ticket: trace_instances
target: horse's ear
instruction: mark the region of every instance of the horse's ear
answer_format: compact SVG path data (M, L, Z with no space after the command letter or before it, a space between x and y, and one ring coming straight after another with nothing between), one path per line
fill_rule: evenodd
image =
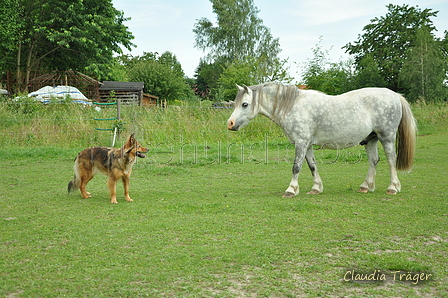
M236 85L239 91L244 91L244 88L240 86L237 84Z
M252 94L252 89L251 89L247 86L243 84L243 87L246 92L250 95Z

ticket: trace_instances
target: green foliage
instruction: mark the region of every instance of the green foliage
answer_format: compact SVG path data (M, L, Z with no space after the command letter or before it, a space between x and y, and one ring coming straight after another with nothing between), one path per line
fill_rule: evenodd
M157 96L161 99L165 99L169 101L177 99L184 99L191 96L191 91L189 86L186 82L184 77L180 75L176 70L169 66L153 60L149 60L145 61L138 61L129 71L129 78L131 81L144 82L144 92Z
M329 50L324 50L321 45L322 38L321 36L319 42L313 50L314 57L308 60L302 75L302 84L306 85L308 88L321 91L328 94L333 95L344 93L352 89L351 82L352 73L351 72L351 64L350 60L346 62L341 61L338 63L331 63L328 58Z
M161 99L165 99L170 101L190 99L194 96L190 86L195 84L185 76L181 65L173 53L166 51L160 55L156 52L144 52L142 56L138 56L122 55L117 58L116 69L115 74L125 77L126 81L137 81L145 83L144 92L157 96Z
M268 28L264 26L262 21L257 15L259 11L254 5L253 0L233 0L229 1L211 0L213 11L217 17L217 25L215 28L212 22L206 18L202 18L198 20L193 31L196 36L196 47L205 51L208 51L210 60L218 60L222 62L227 63L237 60L241 60L248 56L258 57L265 56L271 59L276 58L280 51L279 38L273 38Z
M250 82L257 84L267 81L277 81L288 82L292 80L287 73L286 60L279 60L278 55L281 50L278 38L273 38L269 30L257 15L259 11L254 5L253 0L238 0L224 1L212 0L213 10L217 17L217 27L211 21L205 18L199 19L195 25L194 32L196 36L196 47L208 53L204 61L197 70L198 84L198 93L210 96L208 90L219 89L213 96L215 100L230 99L230 93L229 85L233 85L234 90L234 81L243 77L243 80L237 83ZM241 70L241 74L234 73ZM248 74L251 78L244 78Z
M447 100L448 94L448 90L444 83L448 69L448 61L443 59L442 52L439 46L440 44L435 41L433 37L427 29L423 28L418 30L415 39L415 45L409 49L399 77L403 87L406 91L407 97L410 101L416 101L419 99L435 102L443 100Z
M218 88L218 81L225 68L223 63L218 62L208 63L203 59L201 59L200 63L196 70L196 84L195 93L203 99L208 100L213 99L211 98L216 98L216 94L214 94Z
M415 37L418 29L425 27L431 32L435 29L431 17L436 17L438 12L427 9L423 9L406 5L401 6L397 5L387 4L388 12L385 16L372 18L371 23L363 28L364 33L358 36L358 40L353 43L348 43L344 47L349 54L354 55L355 61L359 66L362 60L369 54L377 64L380 71L381 75L385 82L387 87L395 91L399 91L399 73L402 67L407 52L409 48L415 46Z
M114 57L111 62L108 66L109 70L107 74L101 77L103 81L118 81L127 82L129 81L128 70L125 66L121 64L120 59L119 57Z
M310 88L322 91L329 94L340 94L349 90L367 87L386 87L404 94L412 101L422 100L434 102L447 99L447 93L448 45L447 38L441 40L435 39L431 32L435 30L430 17L436 17L437 13L427 9L422 10L417 7L411 7L407 5L397 6L390 4L386 16L372 19L370 24L364 27L364 34L359 36L356 42L347 44L344 48L354 57L354 64L351 59L346 62L332 63L328 58L329 50L323 50L320 42L313 50L314 57L308 60L303 73L303 83Z
M248 86L274 81L285 83L290 83L292 79L285 69L286 60L281 61L276 58L275 70L272 69L271 65L265 63L267 60L262 57L258 59L250 57L248 57L244 60L236 60L226 68L225 68L218 81L219 88L221 93L222 99L226 101L234 100L236 93L236 84L240 85L244 84Z
M121 52L121 45L129 49L134 45L129 41L134 37L123 23L128 19L124 17L123 13L115 9L110 0L73 0L69 1L53 0L27 0L14 2L22 13L15 16L20 26L15 26L16 30L10 30L7 40L13 40L17 42L17 46L13 48L8 47L5 55L9 61L15 62L7 67L10 71L16 65L18 65L17 72L28 72L35 69L66 70L70 69L93 72L98 76L105 75L107 68L103 65L108 65L112 59L113 54Z
M358 64L357 70L353 79L353 87L356 89L366 87L385 87L386 84L381 74L378 66L371 54L367 54Z
M2 20L0 23L0 41L1 39L0 48L0 74L4 72L8 68L6 64L13 63L12 57L7 56L7 53L13 50L17 45L17 41L20 35L19 36L20 29L22 25L20 15L21 15L21 11L18 0L3 0L0 6L0 15Z
M121 119L115 121L112 127L112 131L116 131L119 134L125 131L126 130L126 126L127 122Z
M44 109L43 104L38 101L35 100L35 98L28 97L27 95L20 95L15 98L13 103L11 102L6 102L5 104L5 108L10 111L14 112L18 114L30 115L35 114L43 109Z
M166 51L161 54L157 52L143 52L142 56L121 55L116 58L119 64L123 66L126 69L131 69L137 64L143 61L154 61L167 66L174 72L179 76L185 76L182 67L180 63L177 59L176 55L169 51Z
M234 100L237 92L236 84L242 85L244 84L248 86L255 85L259 83L256 77L256 66L257 65L240 61L234 61L231 65L226 68L220 77L218 81L220 94L220 99L225 101Z

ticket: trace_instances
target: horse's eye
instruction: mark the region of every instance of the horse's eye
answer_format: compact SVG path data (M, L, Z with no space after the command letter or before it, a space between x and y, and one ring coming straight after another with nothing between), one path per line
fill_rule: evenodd
M243 108L247 108L249 104L247 103L243 103L242 106Z

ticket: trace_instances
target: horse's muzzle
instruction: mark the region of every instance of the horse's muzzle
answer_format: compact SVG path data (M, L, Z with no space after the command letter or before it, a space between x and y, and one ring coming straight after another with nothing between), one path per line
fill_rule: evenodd
M236 131L239 129L239 125L236 125L236 121L233 119L229 119L227 123L227 126L229 130Z

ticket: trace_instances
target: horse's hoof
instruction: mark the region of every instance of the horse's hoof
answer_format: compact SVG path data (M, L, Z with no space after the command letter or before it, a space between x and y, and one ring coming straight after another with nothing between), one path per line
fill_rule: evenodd
M358 192L363 193L368 193L369 189L364 187L360 187L360 190L359 188Z
M396 195L397 193L397 191L396 190L388 189L387 194L390 195Z
M295 196L295 194L290 192L285 192L285 194L281 197L287 198L291 198Z
M312 189L311 191L306 194L316 195L314 194L320 194L320 191L316 190L317 189Z

